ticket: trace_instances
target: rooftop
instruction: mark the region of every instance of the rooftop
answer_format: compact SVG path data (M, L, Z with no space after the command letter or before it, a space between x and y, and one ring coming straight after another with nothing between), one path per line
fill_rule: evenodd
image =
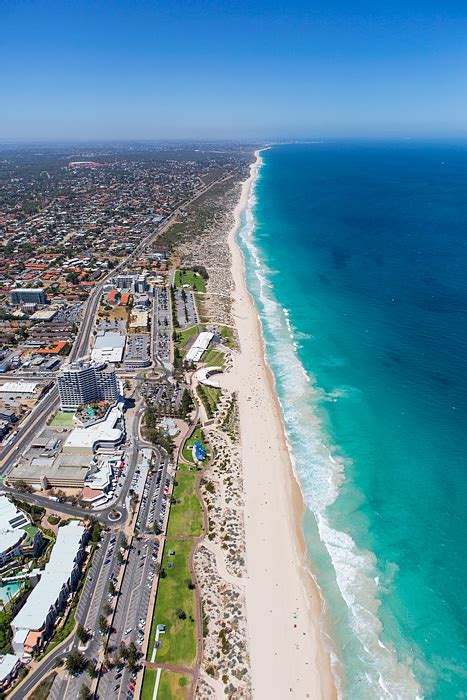
M38 630L42 628L50 608L57 600L63 586L68 580L73 570L80 543L85 531L82 525L75 520L67 525L58 529L57 539L52 551L49 562L41 576L40 581L32 591L23 607L15 617L12 624L15 629Z

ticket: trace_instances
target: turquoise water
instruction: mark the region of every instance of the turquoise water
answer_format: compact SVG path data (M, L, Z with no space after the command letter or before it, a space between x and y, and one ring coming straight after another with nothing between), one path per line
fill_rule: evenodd
M14 582L10 583L6 583L0 586L0 601L7 603L15 596L22 587L22 584Z
M245 254L248 286L259 309L268 360L275 378L293 460L308 510L303 523L315 574L326 604L326 631L332 641L334 667L343 697L361 700L368 698L467 698L465 581L466 503L467 351L467 146L462 144L334 144L279 145L261 153L263 162L246 210L242 213L239 240Z

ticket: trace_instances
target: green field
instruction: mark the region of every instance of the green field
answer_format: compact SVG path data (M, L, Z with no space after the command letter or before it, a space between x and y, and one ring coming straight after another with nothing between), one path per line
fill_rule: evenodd
M58 411L54 416L50 423L50 427L62 427L69 428L73 427L73 420L75 413L71 412Z
M180 350L184 350L185 347L190 339L196 337L198 334L198 326L193 326L182 331L177 331L177 342Z
M45 678L33 691L29 696L30 700L46 700L49 696L52 685L56 676L56 672L53 672Z
M213 387L204 386L199 384L197 388L197 393L199 398L202 402L207 414L208 418L212 417L216 409L220 399L222 393L221 390Z
M189 439L185 443L183 447L182 452L183 459L191 464L194 464L192 453L192 449L194 442L199 441L204 445L205 443L203 434L200 428L197 428Z
M202 276L191 270L177 270L175 274L174 283L176 287L181 287L184 285L188 285L193 290L199 292L205 292L206 286L204 278Z
M203 522L201 505L195 491L195 475L189 474L177 473L176 478L176 485L173 492L174 498L181 503L174 503L171 507L167 536L169 537L180 536L191 536L196 537L201 535Z
M202 358L202 362L207 364L211 366L216 366L224 368L225 360L225 353L219 351L211 348L204 354Z
M227 342L227 344L230 348L232 345L233 337L233 333L232 328L225 326L220 327L221 335Z
M152 700L156 681L157 670L152 668L146 668L144 672L143 682L142 686L141 695L141 700ZM159 698L159 692L158 695Z
M166 632L160 636L161 645L157 652L156 660L160 663L192 667L196 659L197 648L196 629L196 604L195 591L188 588L187 581L191 581L191 576L189 568L189 557L193 544L192 540L173 540L167 539L165 545L162 566L167 575L160 578L154 612L148 649L148 659L151 660L157 624L162 624L166 625ZM176 609L182 609L187 618L180 619ZM168 552L172 550L176 552L172 557ZM166 567L168 563L172 564L171 568Z
M189 696L191 684L190 678L186 675L180 674L175 672L164 670L161 675L157 698L157 700L171 700L175 699L180 700L186 700Z

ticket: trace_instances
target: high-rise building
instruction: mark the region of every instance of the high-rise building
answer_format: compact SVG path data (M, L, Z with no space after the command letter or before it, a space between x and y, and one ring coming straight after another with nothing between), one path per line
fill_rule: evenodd
M43 288L19 288L11 290L10 295L11 305L33 304L43 305L47 304L47 297Z
M115 401L118 396L118 389L115 368L105 363L97 363L82 359L63 366L57 378L61 406L62 410L76 410L82 405L101 400Z
M134 281L134 276L129 274L122 274L115 277L113 281L118 290L132 290Z
M134 283L134 291L139 294L142 294L148 291L148 285L147 280L145 275L140 275L135 278Z

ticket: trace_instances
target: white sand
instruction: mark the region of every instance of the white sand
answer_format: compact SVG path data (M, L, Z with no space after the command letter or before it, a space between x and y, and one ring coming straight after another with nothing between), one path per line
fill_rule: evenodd
M233 312L240 340L241 352L234 364L231 381L238 393L245 495L245 518L248 577L246 585L247 621L249 633L253 695L259 700L284 700L289 697L302 699L335 698L336 694L330 664L320 633L321 605L320 595L310 575L306 573L307 553L300 525L303 512L303 500L293 473L285 441L283 425L270 371L264 360L262 339L256 310L245 286L243 256L236 242L240 211L245 207L258 164L258 159L251 167L250 177L243 185L241 198L235 210L235 224L228 237L232 256L232 269L235 286Z

